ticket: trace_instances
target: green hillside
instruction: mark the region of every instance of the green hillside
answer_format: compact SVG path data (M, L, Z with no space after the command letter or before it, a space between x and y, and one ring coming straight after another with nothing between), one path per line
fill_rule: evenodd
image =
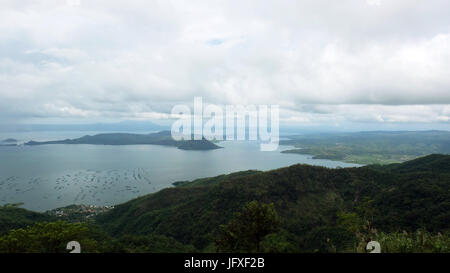
M450 173L450 156L446 155L438 154L433 154L428 156L419 158L412 160L399 164L393 164L380 166L378 165L371 165L370 168L382 171L393 172L397 173L420 172L445 173Z
M226 223L250 201L256 200L262 203L273 203L276 211L282 219L281 229L284 237L300 251L314 251L323 243L322 239L328 236L339 238L352 237L344 228L338 228L339 213L356 213L359 218L370 222L371 227L387 232L412 231L423 228L429 231L442 232L449 229L450 217L450 173L439 168L446 166L448 171L450 156L434 155L398 165L337 169L331 169L306 165L296 165L267 172L255 173L222 179L198 181L190 186L171 188L139 198L118 206L110 212L99 217L98 222L109 232L114 235L129 234L159 234L172 237L186 244L192 244L201 250L211 250L220 226ZM370 213L363 213L361 207L365 207Z

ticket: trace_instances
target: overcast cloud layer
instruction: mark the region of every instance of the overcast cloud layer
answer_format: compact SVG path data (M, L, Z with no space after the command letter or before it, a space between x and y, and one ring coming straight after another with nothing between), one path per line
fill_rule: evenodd
M203 102L221 104L278 104L281 108L281 118L284 122L303 124L362 122L385 123L434 123L448 126L450 122L450 1L378 0L303 1L283 0L265 1L165 0L159 1L17 0L0 0L0 123L35 121L95 121L125 119L165 119L175 104L193 102L194 96L203 96Z

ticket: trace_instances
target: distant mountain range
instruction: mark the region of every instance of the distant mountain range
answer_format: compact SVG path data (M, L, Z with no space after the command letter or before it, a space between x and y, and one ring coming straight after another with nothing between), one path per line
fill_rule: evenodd
M93 135L94 136L87 135L79 138L51 141L46 141L40 142L34 141L30 141L24 144L30 146L52 144L83 144L106 145L141 145L145 144L152 145L156 145L173 146L185 150L211 150L221 148L221 147L203 138L202 140L185 140L177 141L172 138L170 131L162 131L157 133L143 134L119 133L109 133Z

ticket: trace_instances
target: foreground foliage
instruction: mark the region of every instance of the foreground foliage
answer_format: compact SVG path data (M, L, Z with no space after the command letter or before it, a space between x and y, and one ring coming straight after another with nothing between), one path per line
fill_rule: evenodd
M237 213L235 217L228 223L220 226L216 241L216 244L218 252L262 252L261 243L265 236L278 231L280 223L278 216L274 208L273 204L262 204L256 201L252 201L246 205L240 213Z
M381 252L386 253L450 253L450 236L447 231L445 234L429 232L425 230L420 229L413 232L396 232L392 233L376 232L372 235L372 239L380 243L381 248ZM362 240L356 248L356 252L362 253L367 252L366 247L367 241Z
M94 251L99 248L97 241L89 237L89 230L86 225L81 223L69 224L58 220L57 222L39 223L24 229L19 229L13 230L7 235L0 237L0 252L27 253L34 253L45 252L60 253L67 252L66 247L67 243L74 240L79 242L83 246L83 250L89 252Z

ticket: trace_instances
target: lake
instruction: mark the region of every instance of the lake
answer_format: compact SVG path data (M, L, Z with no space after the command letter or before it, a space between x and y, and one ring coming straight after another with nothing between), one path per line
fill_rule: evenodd
M23 208L39 211L43 211L72 204L115 205L139 196L154 192L167 187L171 187L173 182L212 176L250 169L259 170L269 170L300 163L330 167L350 167L359 165L327 160L313 159L309 155L283 154L279 152L292 147L280 146L278 151L266 152L259 151L259 143L248 141L225 141L217 144L225 148L208 151L188 151L166 146L148 145L111 146L105 145L56 145L0 147L0 204L24 202ZM44 141L78 137L88 134L94 134L99 132L57 132L55 133L0 133L0 139L15 138L24 142L30 140Z

